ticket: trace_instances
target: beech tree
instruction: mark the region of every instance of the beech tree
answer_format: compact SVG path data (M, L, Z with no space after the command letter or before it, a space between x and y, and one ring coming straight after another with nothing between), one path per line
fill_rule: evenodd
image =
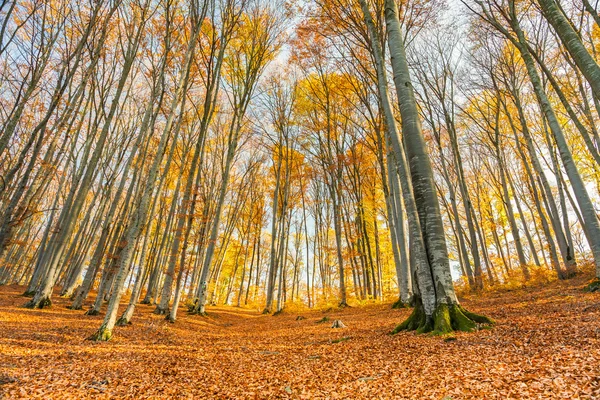
M414 309L410 317L396 328L443 334L456 330L472 330L493 321L461 307L455 289L476 293L494 287L528 285L541 279L567 279L585 272L592 259L596 276L586 289L598 290L600 279L600 226L596 211L600 186L600 93L598 73L598 15L594 1L562 2L555 0L465 0L459 4L421 1L321 0L299 4L267 0L178 1L173 0L85 3L30 0L0 3L0 284L22 284L29 308L48 308L57 294L71 299L71 309L104 317L92 340L110 340L116 326L134 323L137 304L147 304L173 324L185 308L193 318L202 318L213 305L248 307L276 315L300 306L327 308L383 301ZM457 20L446 16L460 11Z

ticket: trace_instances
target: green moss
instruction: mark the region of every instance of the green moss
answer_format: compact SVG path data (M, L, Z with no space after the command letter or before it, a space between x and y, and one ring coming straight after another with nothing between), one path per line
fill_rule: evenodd
M108 341L112 338L112 334L111 330L107 329L104 324L98 329L98 331L89 337L88 336L88 340L99 341Z
M52 306L52 302L50 298L49 297L45 297L45 298L41 300L38 306L38 308L42 309L45 308L49 308Z
M131 322L124 316L123 316L119 318L116 323L117 326L124 326L131 325Z
M390 334L395 334L401 331L406 330L417 330L418 328L427 324L426 318L422 304L419 300L415 305L413 311L409 317L403 322L396 327Z
M434 327L432 333L436 335L445 335L453 332L453 326L452 322L453 318L452 311L453 307L449 307L445 304L441 304L436 307L434 314Z
M493 325L495 322L494 320L488 317L468 311L461 306L458 306L464 315L475 322L481 324Z
M316 321L316 323L324 323L329 321L329 318L328 317L324 317L320 320Z
M391 333L392 335L404 330L414 330L418 333L430 333L433 335L448 335L455 331L460 331L469 332L478 329L480 324L484 324L484 326L490 326L494 324L493 320L487 317L472 313L466 310L459 305L455 305L439 304L431 317L426 315L423 308L422 303L418 302L415 307L412 314L403 322L394 329Z
M394 309L400 309L407 308L411 307L409 305L405 303L399 298L397 301L392 304L391 308Z
M600 290L600 278L596 278L590 282L584 289L585 292L595 292Z
M422 333L428 333L433 331L434 329L434 321L432 317L426 316L422 319L422 320L420 325L416 328L416 332L421 334Z
M49 308L52 306L52 302L50 298L49 297L45 297L38 301L37 300L36 302L35 297L23 306L26 308L34 309L39 308L37 309Z
M464 314L461 307L457 305L453 305L449 307L452 327L453 330L456 331L470 332L476 329L477 327L476 323Z

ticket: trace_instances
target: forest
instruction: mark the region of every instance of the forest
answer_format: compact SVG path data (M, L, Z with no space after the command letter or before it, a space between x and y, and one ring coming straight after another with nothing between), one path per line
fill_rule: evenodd
M425 398L449 400L467 398L600 398L600 0L0 0L0 398Z

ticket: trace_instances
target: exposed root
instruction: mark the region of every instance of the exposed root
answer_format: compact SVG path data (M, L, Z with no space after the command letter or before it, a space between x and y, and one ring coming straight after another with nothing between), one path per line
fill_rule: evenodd
M586 292L593 292L600 291L600 278L596 278L590 282L583 290Z
M34 298L28 302L24 305L25 308L34 309L39 308L37 309L49 308L52 306L52 302L50 298L48 297L44 297L38 300L37 301L34 296Z
M410 306L410 305L404 302L399 298L397 301L392 304L391 308L394 309L398 309L409 308Z
M124 316L123 316L119 318L116 323L117 326L124 326L131 325L131 322Z
M157 306L153 312L154 314L159 315L167 315L168 313L168 309L164 309L159 306Z
M495 321L491 318L478 314L472 312L465 309L461 306L458 306L464 315L473 321L480 324L490 325L494 325Z
M262 312L263 315L266 315L271 313L271 311L267 308L265 308Z
M417 330L422 327L429 325L431 325L431 321L427 321L428 319L431 320L431 318L427 318L424 311L422 304L419 300L415 306L410 316L403 322L396 327L390 334L395 334L401 331L406 330Z
M89 310L84 313L84 315L92 316L99 315L100 313L99 311L93 308L90 308Z
M197 310L193 310L193 311L188 312L188 315L198 315L204 317L208 317L208 313Z
M490 318L467 311L459 305L453 305L439 304L436 308L432 317L426 315L423 308L422 303L418 302L412 314L402 323L395 328L391 333L394 334L404 330L414 330L418 333L430 333L434 335L446 335L456 331L470 332L479 328L478 324L493 325L494 321Z
M109 341L112 337L112 332L103 325L94 334L87 338L88 340L99 341Z
M197 300L192 303L193 304L188 305L188 315L193 315L208 316L206 312L200 310L200 305L199 307L198 302Z
M170 312L165 315L165 320L171 323L175 323L176 321L176 316L175 318L171 312Z
M31 291L26 291L21 295L24 297L33 297L35 294L35 290Z

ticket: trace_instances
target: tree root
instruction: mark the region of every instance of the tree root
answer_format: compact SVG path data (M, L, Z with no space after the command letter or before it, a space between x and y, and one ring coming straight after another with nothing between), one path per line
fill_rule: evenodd
M116 326L124 326L131 325L131 322L124 316L123 316L119 318L116 323Z
M109 341L112 337L112 332L103 325L98 329L99 330L87 338L87 340L100 341Z
M84 315L92 316L99 315L100 313L99 311L93 308L91 308L85 312Z
M425 313L421 302L418 302L415 306L410 316L403 322L396 327L390 334L395 334L401 331L406 330L410 331L413 330L421 331L425 331L425 329L430 329L433 325L433 321L431 317L427 317Z
M461 306L457 304L453 305L439 304L435 310L433 316L427 316L424 311L422 304L419 302L415 307L412 314L402 323L397 326L391 333L392 335L404 330L409 331L414 329L418 333L430 333L433 335L445 335L457 331L469 332L479 328L479 324L488 325L493 325L494 321L487 317L467 311Z
M50 298L48 297L44 297L38 301L36 301L35 297L32 299L24 305L25 308L34 309L38 309L49 308L52 306L52 302Z
M600 291L600 278L595 278L595 279L591 281L588 285L585 286L583 290L586 292L590 292L590 293L598 291Z
M168 309L164 309L158 306L157 306L153 312L154 314L159 315L167 315L168 313Z
M172 314L170 312L165 315L165 320L169 322L170 323L174 323L176 322L176 318L172 316Z
M397 309L410 308L410 305L404 302L399 298L397 301L392 304L391 308L393 309Z
M197 310L193 310L188 312L188 315L198 315L204 317L208 317L208 313L199 311Z

